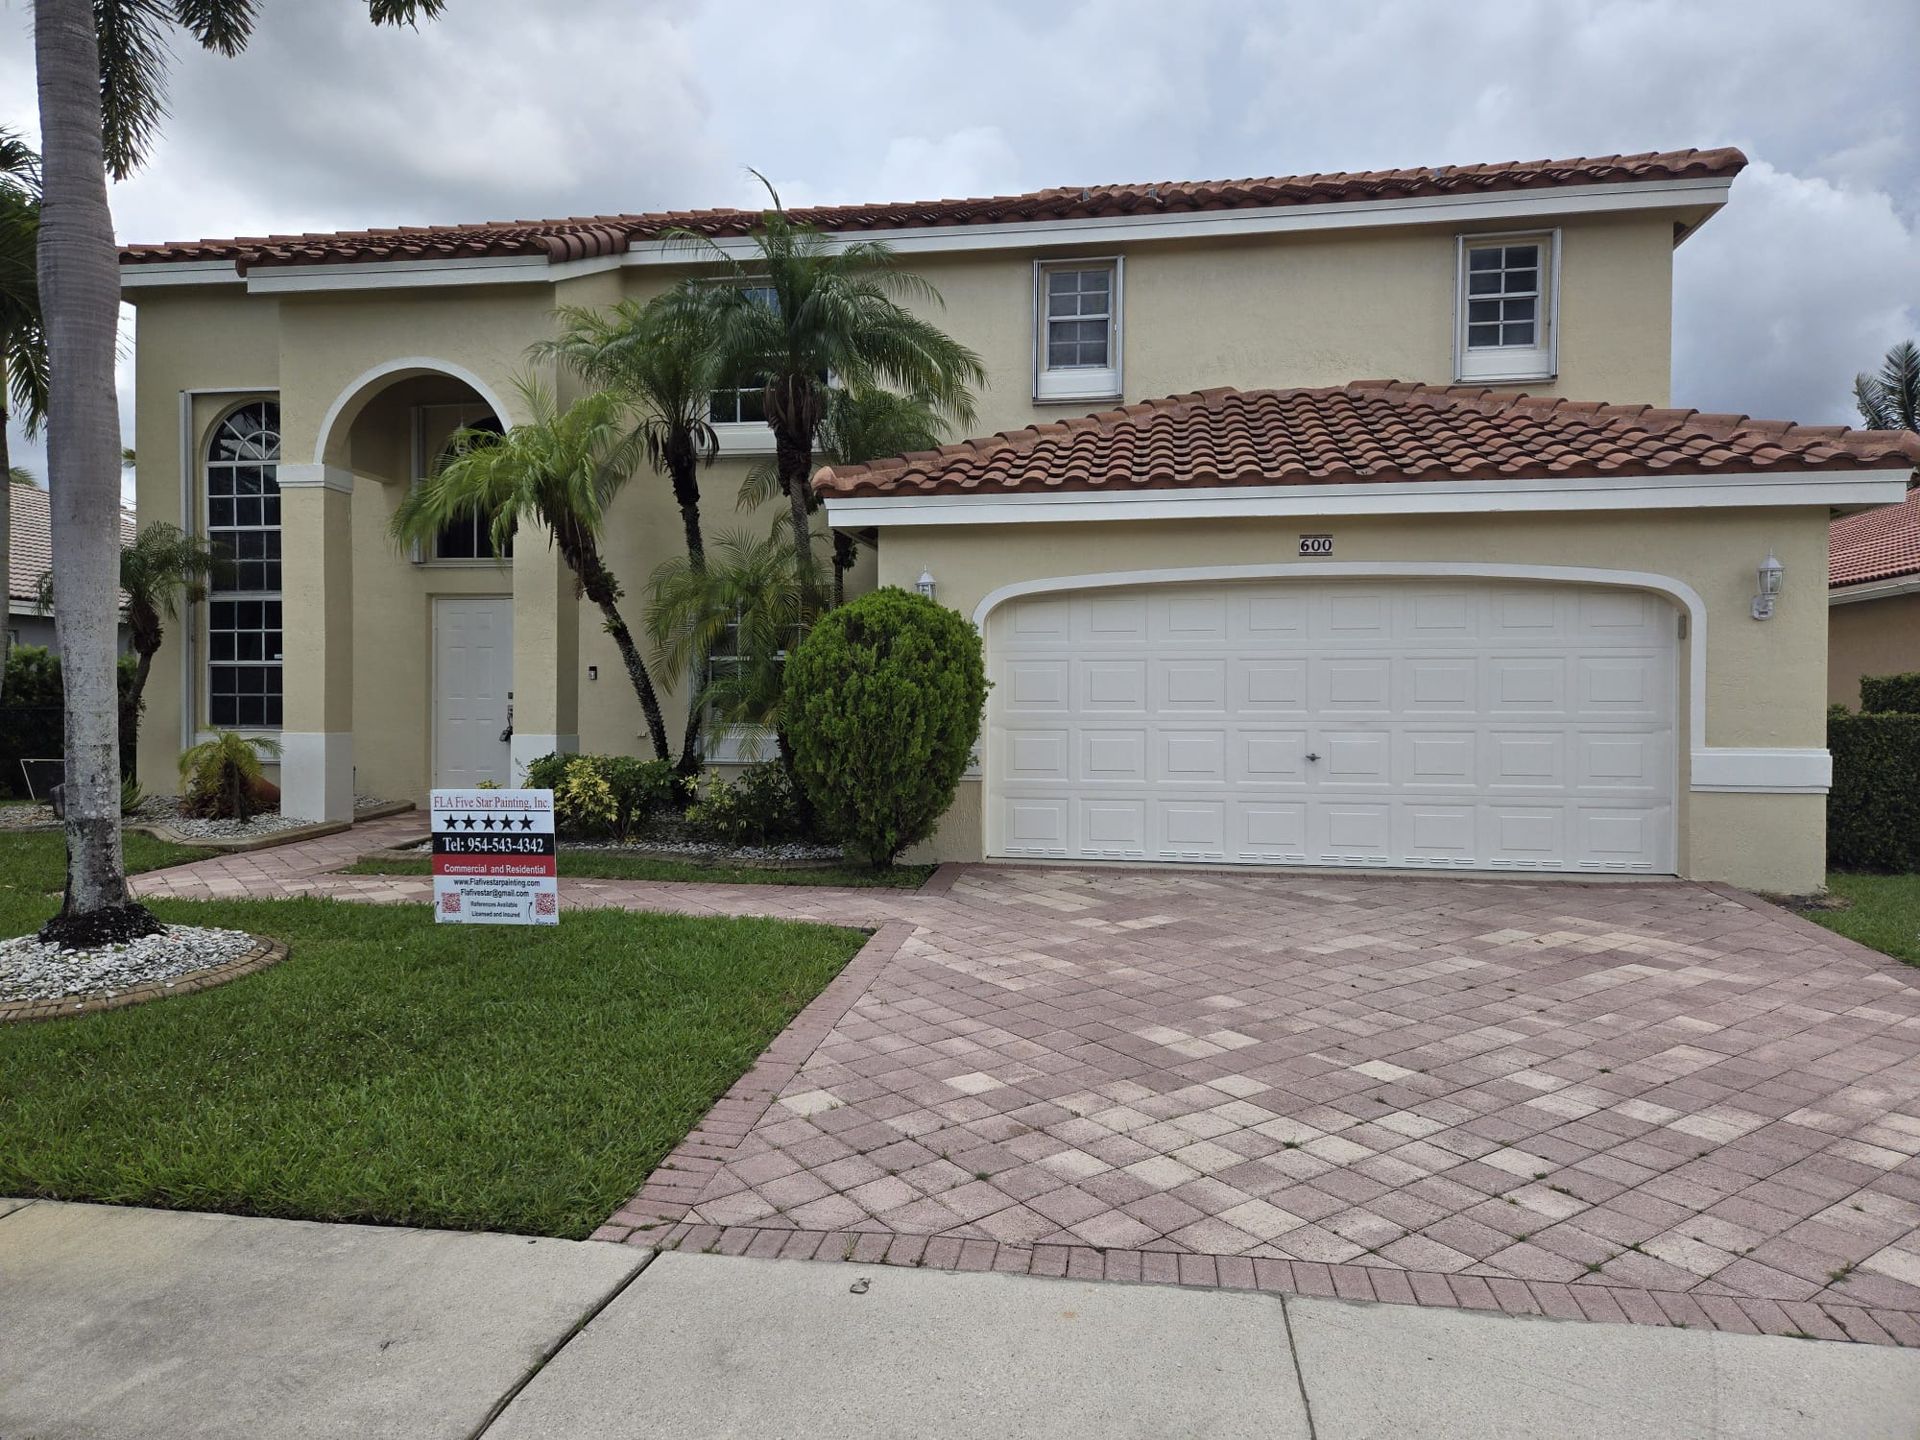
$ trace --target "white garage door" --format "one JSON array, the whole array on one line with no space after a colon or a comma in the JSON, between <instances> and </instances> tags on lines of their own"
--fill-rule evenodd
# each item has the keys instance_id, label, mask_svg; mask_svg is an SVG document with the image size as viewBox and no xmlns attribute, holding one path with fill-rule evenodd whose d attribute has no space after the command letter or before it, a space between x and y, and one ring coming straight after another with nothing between
<instances>
[{"instance_id":1,"label":"white garage door","mask_svg":"<svg viewBox=\"0 0 1920 1440\"><path fill-rule=\"evenodd\" d=\"M1653 595L1624 589L1475 582L1247 582L1050 593L1008 603L990 619L991 692L986 756L989 854L1007 857L1649 873L1672 872L1676 613Z\"/></svg>"}]
</instances>

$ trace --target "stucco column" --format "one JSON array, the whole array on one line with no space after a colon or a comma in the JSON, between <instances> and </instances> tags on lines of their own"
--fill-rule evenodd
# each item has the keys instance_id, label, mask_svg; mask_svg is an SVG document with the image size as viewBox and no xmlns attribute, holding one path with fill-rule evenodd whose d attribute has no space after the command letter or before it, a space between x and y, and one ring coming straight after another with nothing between
<instances>
[{"instance_id":1,"label":"stucco column","mask_svg":"<svg viewBox=\"0 0 1920 1440\"><path fill-rule=\"evenodd\" d=\"M351 507L352 473L336 467L316 464L280 465L282 526L283 716L280 775L282 815L314 820L351 821L354 807Z\"/></svg>"},{"instance_id":2,"label":"stucco column","mask_svg":"<svg viewBox=\"0 0 1920 1440\"><path fill-rule=\"evenodd\" d=\"M580 605L573 576L545 535L525 528L517 539L513 559L513 733L510 745L511 770L515 784L522 782L528 762L551 752L578 752L578 669Z\"/></svg>"}]
</instances>

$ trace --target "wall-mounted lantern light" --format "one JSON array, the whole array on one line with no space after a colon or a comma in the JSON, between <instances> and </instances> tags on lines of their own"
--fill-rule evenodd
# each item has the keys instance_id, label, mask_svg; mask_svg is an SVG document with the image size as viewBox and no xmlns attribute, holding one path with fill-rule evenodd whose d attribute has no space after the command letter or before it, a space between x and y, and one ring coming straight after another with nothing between
<instances>
[{"instance_id":1,"label":"wall-mounted lantern light","mask_svg":"<svg viewBox=\"0 0 1920 1440\"><path fill-rule=\"evenodd\" d=\"M1776 599L1781 592L1784 568L1771 551L1757 570L1757 589L1752 602L1752 615L1755 620L1767 620L1773 617Z\"/></svg>"},{"instance_id":2,"label":"wall-mounted lantern light","mask_svg":"<svg viewBox=\"0 0 1920 1440\"><path fill-rule=\"evenodd\" d=\"M936 583L929 570L924 569L916 583L916 590L922 596L930 600L935 599Z\"/></svg>"}]
</instances>

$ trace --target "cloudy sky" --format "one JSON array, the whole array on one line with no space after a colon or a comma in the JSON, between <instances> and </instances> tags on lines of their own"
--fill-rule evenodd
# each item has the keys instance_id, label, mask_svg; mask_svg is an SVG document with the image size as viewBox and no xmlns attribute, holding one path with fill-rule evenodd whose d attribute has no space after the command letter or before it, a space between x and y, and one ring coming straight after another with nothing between
<instances>
[{"instance_id":1,"label":"cloudy sky","mask_svg":"<svg viewBox=\"0 0 1920 1440\"><path fill-rule=\"evenodd\" d=\"M230 61L179 48L168 130L146 170L112 195L118 232L125 241L755 203L748 165L772 176L790 204L988 194L1066 184L1248 176L1737 144L1752 158L1726 210L1677 253L1674 403L1808 421L1851 421L1850 380L1895 341L1920 333L1920 7L1907 0L1321 0L726 0L449 0L447 17L416 32L372 29L358 0L269 0L250 52ZM0 122L35 134L27 0L0 0Z\"/></svg>"}]
</instances>

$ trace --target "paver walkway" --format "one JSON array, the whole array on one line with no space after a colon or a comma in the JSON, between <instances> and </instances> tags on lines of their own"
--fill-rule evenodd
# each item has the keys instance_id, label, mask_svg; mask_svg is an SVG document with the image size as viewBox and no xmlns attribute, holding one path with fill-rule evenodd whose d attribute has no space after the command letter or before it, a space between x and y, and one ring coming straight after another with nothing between
<instances>
[{"instance_id":1,"label":"paver walkway","mask_svg":"<svg viewBox=\"0 0 1920 1440\"><path fill-rule=\"evenodd\" d=\"M949 867L923 892L563 881L565 904L815 919L878 929L876 937L600 1233L601 1238L685 1249L1231 1286L1650 1323L1920 1344L1920 973L1747 896L1706 886ZM427 881L298 873L299 863L242 889L390 901L422 898ZM142 877L152 893L219 893L233 860Z\"/></svg>"}]
</instances>

